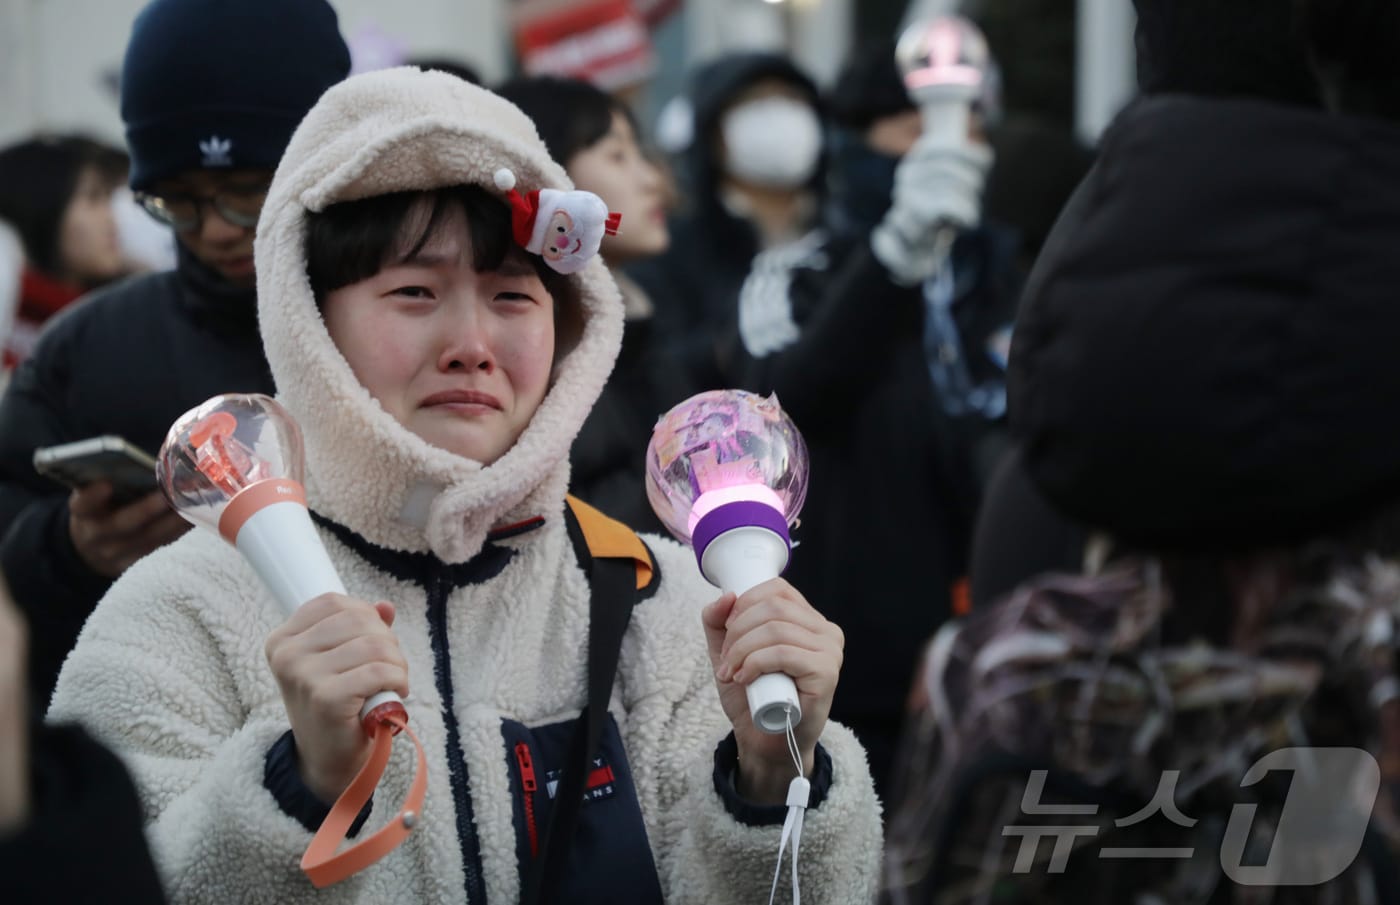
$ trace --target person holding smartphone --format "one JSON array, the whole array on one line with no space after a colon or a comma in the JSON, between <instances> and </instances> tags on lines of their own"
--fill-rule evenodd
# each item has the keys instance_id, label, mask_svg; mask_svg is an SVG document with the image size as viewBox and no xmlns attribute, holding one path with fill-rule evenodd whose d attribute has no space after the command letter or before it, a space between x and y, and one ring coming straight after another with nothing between
<instances>
[{"instance_id":1,"label":"person holding smartphone","mask_svg":"<svg viewBox=\"0 0 1400 905\"><path fill-rule=\"evenodd\" d=\"M174 231L179 252L176 270L131 279L93 294L47 325L31 357L16 370L0 403L0 562L31 625L30 680L35 698L45 705L62 662L87 616L111 583L136 560L182 534L187 527L154 490L127 503L109 482L98 480L71 492L34 470L35 449L111 434L153 454L176 416L216 392L272 392L273 386L257 330L252 238L271 175L295 126L325 89L348 75L350 58L333 10L324 0L248 0L237 5L205 0L152 0L135 19L121 74L121 108L132 165L129 184L146 210Z\"/></svg>"}]
</instances>

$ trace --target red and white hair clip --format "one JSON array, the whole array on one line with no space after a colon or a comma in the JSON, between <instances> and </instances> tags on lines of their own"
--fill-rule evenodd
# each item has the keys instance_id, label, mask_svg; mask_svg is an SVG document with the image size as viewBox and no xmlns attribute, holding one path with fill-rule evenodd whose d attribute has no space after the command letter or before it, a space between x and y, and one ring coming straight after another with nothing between
<instances>
[{"instance_id":1,"label":"red and white hair clip","mask_svg":"<svg viewBox=\"0 0 1400 905\"><path fill-rule=\"evenodd\" d=\"M610 212L601 198L594 193L578 190L537 189L523 194L516 189L516 177L509 169L501 168L494 173L495 186L504 192L511 208L513 234L516 242L528 251L541 256L552 269L565 274L578 273L598 252L604 235L617 235L621 213Z\"/></svg>"}]
</instances>

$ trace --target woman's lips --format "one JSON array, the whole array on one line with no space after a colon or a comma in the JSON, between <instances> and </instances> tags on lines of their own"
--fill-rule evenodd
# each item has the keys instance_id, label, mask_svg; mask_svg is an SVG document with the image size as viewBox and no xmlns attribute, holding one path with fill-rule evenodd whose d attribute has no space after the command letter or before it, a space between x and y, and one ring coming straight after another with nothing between
<instances>
[{"instance_id":1,"label":"woman's lips","mask_svg":"<svg viewBox=\"0 0 1400 905\"><path fill-rule=\"evenodd\" d=\"M453 406L482 406L501 411L502 406L498 398L486 393L469 390L451 390L437 393L426 398L420 403L420 407Z\"/></svg>"}]
</instances>

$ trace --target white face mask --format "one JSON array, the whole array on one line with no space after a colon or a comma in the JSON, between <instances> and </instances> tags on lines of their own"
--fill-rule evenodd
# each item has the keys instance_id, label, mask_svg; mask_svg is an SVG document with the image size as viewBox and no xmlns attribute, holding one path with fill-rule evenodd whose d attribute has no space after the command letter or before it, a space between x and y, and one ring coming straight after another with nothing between
<instances>
[{"instance_id":1,"label":"white face mask","mask_svg":"<svg viewBox=\"0 0 1400 905\"><path fill-rule=\"evenodd\" d=\"M726 152L725 170L735 178L764 188L791 189L804 185L813 175L817 166L822 144L821 123L810 106L790 98L774 96L747 102L733 108L724 115L721 126Z\"/></svg>"}]
</instances>

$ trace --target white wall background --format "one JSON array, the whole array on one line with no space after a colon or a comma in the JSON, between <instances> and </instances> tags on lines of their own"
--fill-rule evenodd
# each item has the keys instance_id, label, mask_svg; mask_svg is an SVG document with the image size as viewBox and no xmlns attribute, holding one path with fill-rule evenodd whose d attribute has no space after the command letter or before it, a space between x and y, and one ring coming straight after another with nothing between
<instances>
[{"instance_id":1,"label":"white wall background","mask_svg":"<svg viewBox=\"0 0 1400 905\"><path fill-rule=\"evenodd\" d=\"M1078 63L1076 75L1076 126L1080 138L1090 144L1096 143L1103 131L1122 107L1130 100L1136 90L1136 53L1133 37L1136 25L1136 17L1132 6L1124 0L1078 0Z\"/></svg>"},{"instance_id":2,"label":"white wall background","mask_svg":"<svg viewBox=\"0 0 1400 905\"><path fill-rule=\"evenodd\" d=\"M853 0L788 0L778 3L761 0L691 0L685 7L688 57L698 63L730 50L767 50L791 53L798 64L820 84L830 84L845 59L853 29Z\"/></svg>"},{"instance_id":3,"label":"white wall background","mask_svg":"<svg viewBox=\"0 0 1400 905\"><path fill-rule=\"evenodd\" d=\"M0 145L39 129L80 129L119 144L122 138L114 80L135 14L144 6L145 0L0 0ZM469 61L490 81L504 76L508 63L507 28L503 13L507 0L410 0L404 4L383 0L329 0L340 18L342 32L352 43L357 36L378 36L416 56L441 56Z\"/></svg>"},{"instance_id":4,"label":"white wall background","mask_svg":"<svg viewBox=\"0 0 1400 905\"><path fill-rule=\"evenodd\" d=\"M0 0L0 145L41 129L79 129L120 145L122 133L114 84L132 20L146 0ZM733 49L787 50L820 83L828 85L842 63L850 38L855 0L689 0L684 9L685 56L694 63ZM342 31L353 46L392 46L414 56L442 56L471 62L489 82L506 76L510 53L506 13L513 0L329 0L340 16ZM1091 141L1132 91L1132 14L1127 0L1081 0L1080 130ZM910 16L953 7L958 0L910 0Z\"/></svg>"}]
</instances>

